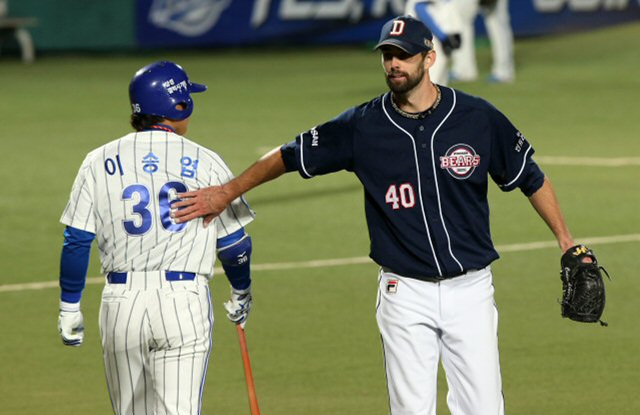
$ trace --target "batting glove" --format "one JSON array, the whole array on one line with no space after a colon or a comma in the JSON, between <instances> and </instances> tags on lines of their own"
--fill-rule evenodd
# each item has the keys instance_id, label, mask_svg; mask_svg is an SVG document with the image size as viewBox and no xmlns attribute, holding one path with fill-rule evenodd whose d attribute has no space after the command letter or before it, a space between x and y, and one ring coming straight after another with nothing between
<instances>
[{"instance_id":1,"label":"batting glove","mask_svg":"<svg viewBox=\"0 0 640 415\"><path fill-rule=\"evenodd\" d=\"M224 303L224 306L228 313L227 316L230 321L240 325L244 329L252 305L251 286L243 290L238 290L232 287L230 300Z\"/></svg>"},{"instance_id":2,"label":"batting glove","mask_svg":"<svg viewBox=\"0 0 640 415\"><path fill-rule=\"evenodd\" d=\"M453 51L454 50L459 48L461 44L461 38L460 34L456 33L451 35L447 35L442 41L442 45L446 56L450 56Z\"/></svg>"},{"instance_id":3,"label":"batting glove","mask_svg":"<svg viewBox=\"0 0 640 415\"><path fill-rule=\"evenodd\" d=\"M83 316L80 310L80 303L69 303L61 301L60 304L60 310L58 322L58 330L65 346L79 346L83 343L84 331Z\"/></svg>"}]
</instances>

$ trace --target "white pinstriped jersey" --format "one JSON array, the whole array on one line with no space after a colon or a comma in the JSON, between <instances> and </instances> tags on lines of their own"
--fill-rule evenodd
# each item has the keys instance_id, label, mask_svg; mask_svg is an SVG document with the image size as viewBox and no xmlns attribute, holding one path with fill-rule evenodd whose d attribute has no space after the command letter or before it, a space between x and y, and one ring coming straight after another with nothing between
<instances>
[{"instance_id":1,"label":"white pinstriped jersey","mask_svg":"<svg viewBox=\"0 0 640 415\"><path fill-rule=\"evenodd\" d=\"M63 224L96 234L103 273L112 272L167 270L197 273L212 278L215 259L216 240L237 231L253 220L254 214L243 198L238 198L208 227L204 229L202 218L178 225L170 219L170 203L177 198L177 193L228 182L233 176L226 164L216 153L174 133L154 130L131 133L91 151L86 157L75 180L68 203L60 220Z\"/></svg>"}]
</instances>

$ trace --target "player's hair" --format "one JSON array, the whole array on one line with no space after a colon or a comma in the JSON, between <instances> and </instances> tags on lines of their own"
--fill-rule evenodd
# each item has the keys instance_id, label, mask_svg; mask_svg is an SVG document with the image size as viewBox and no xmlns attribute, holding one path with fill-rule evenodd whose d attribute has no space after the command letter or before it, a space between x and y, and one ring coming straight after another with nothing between
<instances>
[{"instance_id":1,"label":"player's hair","mask_svg":"<svg viewBox=\"0 0 640 415\"><path fill-rule=\"evenodd\" d=\"M158 116L146 114L132 114L130 122L131 126L137 131L140 131L148 129L153 125L161 123L165 120L165 118Z\"/></svg>"}]
</instances>

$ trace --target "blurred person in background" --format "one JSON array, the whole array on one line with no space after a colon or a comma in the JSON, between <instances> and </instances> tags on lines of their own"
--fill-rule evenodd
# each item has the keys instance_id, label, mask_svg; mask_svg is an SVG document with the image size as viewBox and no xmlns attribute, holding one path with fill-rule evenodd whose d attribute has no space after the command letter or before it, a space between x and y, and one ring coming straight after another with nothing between
<instances>
[{"instance_id":1,"label":"blurred person in background","mask_svg":"<svg viewBox=\"0 0 640 415\"><path fill-rule=\"evenodd\" d=\"M507 83L515 81L515 73L513 37L508 6L508 0L453 0L457 13L462 21L461 32L462 41L460 47L452 53L452 67L449 80L464 82L475 81L478 77L478 71L475 50L475 27L474 23L478 12L481 12L490 42L492 54L492 66L488 81L495 83Z\"/></svg>"},{"instance_id":2,"label":"blurred person in background","mask_svg":"<svg viewBox=\"0 0 640 415\"><path fill-rule=\"evenodd\" d=\"M461 42L467 42L460 35L464 25L454 0L408 0L405 6L405 14L421 20L433 33L433 45L437 58L429 70L431 81L437 84L446 86L449 80L450 64L450 57L453 51L461 46Z\"/></svg>"}]
</instances>

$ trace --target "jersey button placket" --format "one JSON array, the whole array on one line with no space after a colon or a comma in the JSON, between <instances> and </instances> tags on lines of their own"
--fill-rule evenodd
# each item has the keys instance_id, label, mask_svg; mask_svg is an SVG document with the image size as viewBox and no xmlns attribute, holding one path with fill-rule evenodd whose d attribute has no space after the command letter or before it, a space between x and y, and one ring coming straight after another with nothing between
<instances>
[{"instance_id":1,"label":"jersey button placket","mask_svg":"<svg viewBox=\"0 0 640 415\"><path fill-rule=\"evenodd\" d=\"M426 141L422 135L422 134L419 135L420 139L420 145L421 149L427 149L427 145ZM418 130L420 133L424 132L425 128L423 125L418 126Z\"/></svg>"},{"instance_id":2,"label":"jersey button placket","mask_svg":"<svg viewBox=\"0 0 640 415\"><path fill-rule=\"evenodd\" d=\"M446 246L446 240L443 240L444 233L440 216L440 209L439 205L436 201L438 200L438 195L433 175L434 169L431 153L431 137L423 124L418 127L419 134L420 146L423 152L423 156L420 164L423 199L426 210L426 217L428 225L431 231L432 242L436 253L437 260L442 264L442 256L441 247Z\"/></svg>"}]
</instances>

